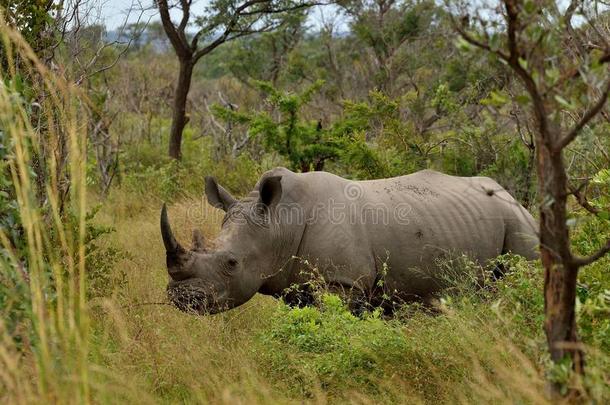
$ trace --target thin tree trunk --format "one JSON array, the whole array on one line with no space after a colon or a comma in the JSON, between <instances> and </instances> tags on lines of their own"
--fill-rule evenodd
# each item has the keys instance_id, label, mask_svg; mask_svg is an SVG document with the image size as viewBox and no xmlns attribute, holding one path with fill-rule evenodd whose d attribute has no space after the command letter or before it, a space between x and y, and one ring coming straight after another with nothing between
<instances>
[{"instance_id":1,"label":"thin tree trunk","mask_svg":"<svg viewBox=\"0 0 610 405\"><path fill-rule=\"evenodd\" d=\"M577 275L579 267L573 263L570 247L569 230L566 222L567 218L566 206L567 198L567 178L561 152L553 152L541 142L536 145L538 166L539 190L541 194L540 221L540 234L541 260L544 268L545 328L551 359L557 364L567 357L571 359L573 368L575 372L582 375L584 371L584 357L577 331L575 308Z\"/></svg>"},{"instance_id":2,"label":"thin tree trunk","mask_svg":"<svg viewBox=\"0 0 610 405\"><path fill-rule=\"evenodd\" d=\"M545 269L545 310L546 314L545 329L552 359L555 363L559 362L567 355L572 359L574 371L582 374L584 364L583 354L580 347L580 342L576 332L575 311L575 298L577 274L577 267L562 265L553 261L548 252L543 252L542 258Z\"/></svg>"},{"instance_id":3,"label":"thin tree trunk","mask_svg":"<svg viewBox=\"0 0 610 405\"><path fill-rule=\"evenodd\" d=\"M181 144L183 131L188 121L186 114L186 107L187 99L190 88L193 69L193 64L191 60L180 60L180 65L178 81L174 94L174 104L169 143L169 156L175 159L181 160Z\"/></svg>"}]
</instances>

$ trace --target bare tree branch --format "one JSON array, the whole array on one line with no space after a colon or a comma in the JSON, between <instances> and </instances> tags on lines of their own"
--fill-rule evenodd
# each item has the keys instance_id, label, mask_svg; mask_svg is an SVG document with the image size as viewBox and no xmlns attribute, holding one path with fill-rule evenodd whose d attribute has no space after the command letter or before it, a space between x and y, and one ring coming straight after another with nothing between
<instances>
[{"instance_id":1,"label":"bare tree branch","mask_svg":"<svg viewBox=\"0 0 610 405\"><path fill-rule=\"evenodd\" d=\"M589 182L585 180L578 188L570 190L567 194L572 194L576 199L579 204L586 210L591 213L595 215L599 214L602 211L596 207L591 205L587 199L585 194L582 191L586 186Z\"/></svg>"},{"instance_id":2,"label":"bare tree branch","mask_svg":"<svg viewBox=\"0 0 610 405\"><path fill-rule=\"evenodd\" d=\"M540 131L541 139L547 146L551 144L547 114L544 101L535 82L530 74L521 64L520 58L521 56L517 39L517 30L520 23L518 19L519 11L516 5L511 0L504 1L506 9L507 34L508 42L508 54L498 49L493 49L489 44L478 40L468 33L463 26L459 24L452 18L454 27L464 40L473 45L496 55L509 64L521 79L532 99L534 108L534 112Z\"/></svg>"},{"instance_id":3,"label":"bare tree branch","mask_svg":"<svg viewBox=\"0 0 610 405\"><path fill-rule=\"evenodd\" d=\"M182 40L186 43L186 39L185 32L190 16L190 7L193 0L181 0L182 11L183 15L179 25L177 29L178 34L180 35Z\"/></svg>"},{"instance_id":4,"label":"bare tree branch","mask_svg":"<svg viewBox=\"0 0 610 405\"><path fill-rule=\"evenodd\" d=\"M162 25L174 49L180 58L188 58L192 52L191 51L182 40L181 36L172 21L169 12L168 4L167 0L158 0L157 2L159 11L161 17Z\"/></svg>"},{"instance_id":5,"label":"bare tree branch","mask_svg":"<svg viewBox=\"0 0 610 405\"><path fill-rule=\"evenodd\" d=\"M475 38L466 31L465 28L458 24L453 17L451 17L453 24L454 28L466 42L481 49L485 50L491 53L495 54L502 59L508 62L510 57L510 56L500 50L493 50L490 45Z\"/></svg>"},{"instance_id":6,"label":"bare tree branch","mask_svg":"<svg viewBox=\"0 0 610 405\"><path fill-rule=\"evenodd\" d=\"M610 240L608 240L605 245L601 247L598 251L589 256L585 257L573 257L573 263L579 267L584 266L591 264L600 259L608 253L610 252Z\"/></svg>"}]
</instances>

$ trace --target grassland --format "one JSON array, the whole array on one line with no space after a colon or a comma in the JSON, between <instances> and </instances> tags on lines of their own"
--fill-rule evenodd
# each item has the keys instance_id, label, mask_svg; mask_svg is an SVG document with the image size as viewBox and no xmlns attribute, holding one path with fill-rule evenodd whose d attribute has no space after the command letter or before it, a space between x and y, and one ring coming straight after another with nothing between
<instances>
[{"instance_id":1,"label":"grassland","mask_svg":"<svg viewBox=\"0 0 610 405\"><path fill-rule=\"evenodd\" d=\"M92 362L105 371L95 378L101 386L94 394L102 403L120 397L131 402L285 403L289 402L412 403L516 403L545 403L545 372L555 372L560 379L562 370L548 370L542 324L541 276L537 266L518 261L512 274L489 290L477 291L466 283L455 286L459 292L445 296L445 312L433 315L419 307L408 307L395 319L381 319L373 313L359 320L347 312L338 297L323 296L319 308L291 309L268 297L258 296L243 306L223 314L201 317L184 314L164 304L167 276L164 267L164 254L158 230L158 212L160 201L116 193L105 204L97 219L116 228L108 243L120 247L124 254L115 269L119 287L112 297L94 300L91 304L93 329ZM200 198L185 198L172 205L170 213L179 239L187 241L192 227L199 227L209 239L219 230L220 212L203 204ZM604 372L608 360L598 347L591 347L591 379L585 382L597 400L608 395Z\"/></svg>"}]
</instances>

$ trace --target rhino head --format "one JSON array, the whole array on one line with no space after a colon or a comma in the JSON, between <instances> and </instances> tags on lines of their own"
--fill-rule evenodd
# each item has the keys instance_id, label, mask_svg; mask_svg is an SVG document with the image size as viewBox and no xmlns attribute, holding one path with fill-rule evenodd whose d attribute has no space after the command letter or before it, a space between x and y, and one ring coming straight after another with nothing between
<instances>
[{"instance_id":1,"label":"rhino head","mask_svg":"<svg viewBox=\"0 0 610 405\"><path fill-rule=\"evenodd\" d=\"M246 302L261 289L268 278L264 275L278 263L277 244L277 224L270 220L272 211L282 194L281 176L273 176L262 179L258 187L258 191L240 201L236 199L211 177L206 177L205 190L208 201L211 205L226 211L221 230L215 241L207 244L199 230L193 231L193 241L191 250L181 246L172 233L165 204L161 212L161 232L166 251L167 267L170 279L167 289L169 299L182 311L200 314L216 313L236 307Z\"/></svg>"}]
</instances>

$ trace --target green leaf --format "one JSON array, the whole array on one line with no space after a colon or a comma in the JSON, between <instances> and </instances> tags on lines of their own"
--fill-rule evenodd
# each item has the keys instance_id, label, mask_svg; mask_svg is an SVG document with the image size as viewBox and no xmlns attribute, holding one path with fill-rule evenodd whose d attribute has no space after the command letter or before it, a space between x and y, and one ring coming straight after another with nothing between
<instances>
[{"instance_id":1,"label":"green leaf","mask_svg":"<svg viewBox=\"0 0 610 405\"><path fill-rule=\"evenodd\" d=\"M497 33L493 33L489 41L489 45L492 50L495 51L499 49L500 45L500 35Z\"/></svg>"},{"instance_id":2,"label":"green leaf","mask_svg":"<svg viewBox=\"0 0 610 405\"><path fill-rule=\"evenodd\" d=\"M528 68L528 64L527 60L523 59L524 58L519 58L518 60L519 64L523 69L527 70Z\"/></svg>"},{"instance_id":3,"label":"green leaf","mask_svg":"<svg viewBox=\"0 0 610 405\"><path fill-rule=\"evenodd\" d=\"M456 42L456 46L460 51L467 52L471 50L472 49L471 45L467 41L462 38L459 38Z\"/></svg>"},{"instance_id":4,"label":"green leaf","mask_svg":"<svg viewBox=\"0 0 610 405\"><path fill-rule=\"evenodd\" d=\"M567 100L563 98L563 97L559 95L555 95L555 97L554 97L557 102L564 107L570 110L574 110L576 109L575 105L571 103Z\"/></svg>"},{"instance_id":5,"label":"green leaf","mask_svg":"<svg viewBox=\"0 0 610 405\"><path fill-rule=\"evenodd\" d=\"M496 107L499 108L505 105L509 102L509 99L507 95L501 92L493 90L490 94L488 98L481 100L482 104L487 105L491 105Z\"/></svg>"},{"instance_id":6,"label":"green leaf","mask_svg":"<svg viewBox=\"0 0 610 405\"><path fill-rule=\"evenodd\" d=\"M552 69L547 69L545 72L547 77L549 78L552 83L556 83L558 81L560 74L559 70L556 68L550 68Z\"/></svg>"},{"instance_id":7,"label":"green leaf","mask_svg":"<svg viewBox=\"0 0 610 405\"><path fill-rule=\"evenodd\" d=\"M529 96L526 94L520 94L515 97L515 100L518 104L523 106L529 104L531 100Z\"/></svg>"}]
</instances>

